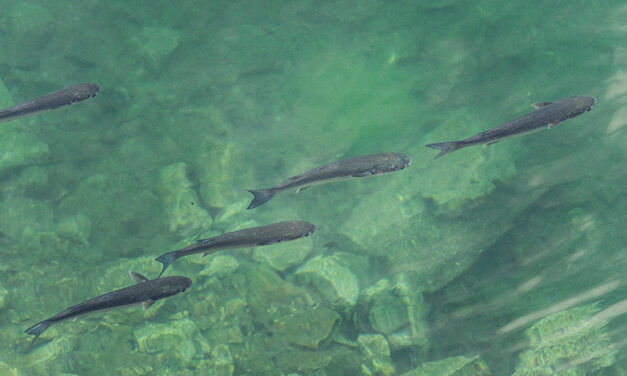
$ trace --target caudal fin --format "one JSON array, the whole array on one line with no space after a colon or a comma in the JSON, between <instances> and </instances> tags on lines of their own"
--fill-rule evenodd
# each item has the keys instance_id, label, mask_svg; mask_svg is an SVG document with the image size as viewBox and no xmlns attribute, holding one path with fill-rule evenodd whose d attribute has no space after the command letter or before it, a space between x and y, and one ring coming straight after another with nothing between
<instances>
[{"instance_id":1,"label":"caudal fin","mask_svg":"<svg viewBox=\"0 0 627 376\"><path fill-rule=\"evenodd\" d=\"M156 279L160 278L161 276L172 262L173 262L178 258L178 254L174 251L162 255L156 258L155 260L162 263L163 267L161 272Z\"/></svg>"},{"instance_id":2,"label":"caudal fin","mask_svg":"<svg viewBox=\"0 0 627 376\"><path fill-rule=\"evenodd\" d=\"M48 329L48 327L52 325L54 323L46 320L41 322L34 325L26 330L25 333L29 334L34 335L33 341L37 339L44 331Z\"/></svg>"},{"instance_id":3,"label":"caudal fin","mask_svg":"<svg viewBox=\"0 0 627 376\"><path fill-rule=\"evenodd\" d=\"M252 209L257 207L265 203L271 199L272 199L274 195L274 191L271 189L267 189L263 190L248 190L250 193L254 195L254 197L247 209Z\"/></svg>"},{"instance_id":4,"label":"caudal fin","mask_svg":"<svg viewBox=\"0 0 627 376\"><path fill-rule=\"evenodd\" d=\"M454 142L446 142L430 144L426 145L428 147L436 149L441 150L439 154L434 157L434 159L438 158L444 155L454 151L460 148L460 142L456 141L452 141Z\"/></svg>"}]
</instances>

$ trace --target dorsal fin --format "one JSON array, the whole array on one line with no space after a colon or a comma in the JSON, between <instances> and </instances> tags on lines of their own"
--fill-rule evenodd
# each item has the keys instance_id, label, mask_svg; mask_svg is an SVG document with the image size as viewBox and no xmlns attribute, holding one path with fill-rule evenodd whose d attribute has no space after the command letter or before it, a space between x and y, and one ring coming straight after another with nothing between
<instances>
[{"instance_id":1,"label":"dorsal fin","mask_svg":"<svg viewBox=\"0 0 627 376\"><path fill-rule=\"evenodd\" d=\"M538 103L533 103L531 106L536 109L538 109L544 107L553 103L554 102L536 102Z\"/></svg>"},{"instance_id":2,"label":"dorsal fin","mask_svg":"<svg viewBox=\"0 0 627 376\"><path fill-rule=\"evenodd\" d=\"M137 283L139 283L148 281L148 279L144 276L138 273L133 271L129 271L129 274L133 280L134 281Z\"/></svg>"}]
</instances>

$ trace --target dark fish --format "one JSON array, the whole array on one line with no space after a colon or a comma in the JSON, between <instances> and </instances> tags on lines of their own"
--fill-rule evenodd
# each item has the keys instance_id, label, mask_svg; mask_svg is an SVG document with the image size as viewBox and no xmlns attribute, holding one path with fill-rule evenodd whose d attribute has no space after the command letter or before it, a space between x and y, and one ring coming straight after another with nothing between
<instances>
[{"instance_id":1,"label":"dark fish","mask_svg":"<svg viewBox=\"0 0 627 376\"><path fill-rule=\"evenodd\" d=\"M296 188L297 193L311 186L323 184L347 179L371 176L401 170L409 166L412 161L411 157L402 153L381 153L357 157L339 161L310 170L289 179L283 183L275 187L261 190L248 190L255 196L247 209L253 209L267 202L277 194L287 190Z\"/></svg>"},{"instance_id":2,"label":"dark fish","mask_svg":"<svg viewBox=\"0 0 627 376\"><path fill-rule=\"evenodd\" d=\"M41 335L49 326L58 322L92 312L109 309L141 303L144 309L149 308L156 300L175 295L186 290L191 285L191 281L188 277L178 276L166 277L162 279L149 280L140 274L135 272L128 272L137 284L117 290L86 301L71 307L31 327L24 332L35 335L34 339Z\"/></svg>"},{"instance_id":3,"label":"dark fish","mask_svg":"<svg viewBox=\"0 0 627 376\"><path fill-rule=\"evenodd\" d=\"M82 84L73 85L19 105L0 110L0 122L3 122L49 110L52 110L66 105L70 105L87 99L96 96L100 90L100 85L93 83L80 83Z\"/></svg>"},{"instance_id":4,"label":"dark fish","mask_svg":"<svg viewBox=\"0 0 627 376\"><path fill-rule=\"evenodd\" d=\"M315 229L314 225L305 221L285 221L236 231L224 234L211 238L199 240L195 243L187 247L161 255L155 259L163 264L163 268L157 279L161 276L172 262L181 257L194 254L201 253L205 256L218 250L225 249L260 246L272 244L306 237L313 233Z\"/></svg>"},{"instance_id":5,"label":"dark fish","mask_svg":"<svg viewBox=\"0 0 627 376\"><path fill-rule=\"evenodd\" d=\"M536 103L532 105L536 110L511 121L502 124L496 127L463 140L457 141L429 144L425 146L440 150L442 151L435 158L441 157L446 154L465 147L481 144L488 145L495 143L506 138L536 131L546 128L550 129L561 122L575 117L592 109L596 102L596 98L589 96L575 96L562 99L555 102L544 102Z\"/></svg>"}]
</instances>

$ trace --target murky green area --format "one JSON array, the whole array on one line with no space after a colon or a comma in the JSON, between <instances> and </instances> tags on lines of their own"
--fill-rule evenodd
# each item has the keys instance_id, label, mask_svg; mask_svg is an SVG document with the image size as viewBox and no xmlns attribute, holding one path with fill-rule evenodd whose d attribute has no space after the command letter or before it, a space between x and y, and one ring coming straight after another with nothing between
<instances>
[{"instance_id":1,"label":"murky green area","mask_svg":"<svg viewBox=\"0 0 627 376\"><path fill-rule=\"evenodd\" d=\"M0 124L0 375L602 375L626 375L627 301L627 22L625 1L309 1L140 1L1 1L0 21L0 106L7 107L78 82L97 82L103 87L98 97L72 107ZM238 229L292 219L308 220L317 226L311 238L254 249L225 250L206 257L192 256L176 261L165 274L189 276L193 287L144 311L137 307L98 313L52 326L32 345L24 329L72 305L133 283L126 273L131 269L154 279L162 266L153 258L201 239ZM407 152L414 158L410 169L382 176L314 187L297 194L287 193L254 210L245 210L252 197L246 190L270 187L305 170L340 159L385 151ZM596 96L596 108L553 129L483 147L466 148L439 159L425 144L464 138L531 111L530 104L581 94Z\"/></svg>"}]
</instances>

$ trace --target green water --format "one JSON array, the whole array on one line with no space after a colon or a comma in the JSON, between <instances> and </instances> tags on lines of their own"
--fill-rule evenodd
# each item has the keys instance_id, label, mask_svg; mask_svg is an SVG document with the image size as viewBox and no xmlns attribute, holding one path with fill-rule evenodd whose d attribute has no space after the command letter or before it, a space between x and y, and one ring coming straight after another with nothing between
<instances>
[{"instance_id":1,"label":"green water","mask_svg":"<svg viewBox=\"0 0 627 376\"><path fill-rule=\"evenodd\" d=\"M62 109L0 125L0 375L601 375L627 375L627 285L624 279L627 268L627 3L623 1L372 1L137 1L0 1L0 106L7 107L78 82L98 82L103 89L96 98ZM190 276L194 284L187 292L159 301L147 311L135 307L94 314L52 326L32 346L25 329L71 305L131 284L129 269L154 279L162 266L153 258L199 239L244 228L293 218L314 222L317 231L307 239L254 249L226 250L207 257L191 256L175 262L165 274ZM410 169L382 176L314 187L298 194L287 193L254 210L245 210L252 197L245 189L266 188L308 169L340 159L385 151L405 152L414 158ZM433 161L437 152L424 144L464 138L531 111L530 104L581 94L596 96L596 108L553 129L483 147L467 148Z\"/></svg>"}]
</instances>

